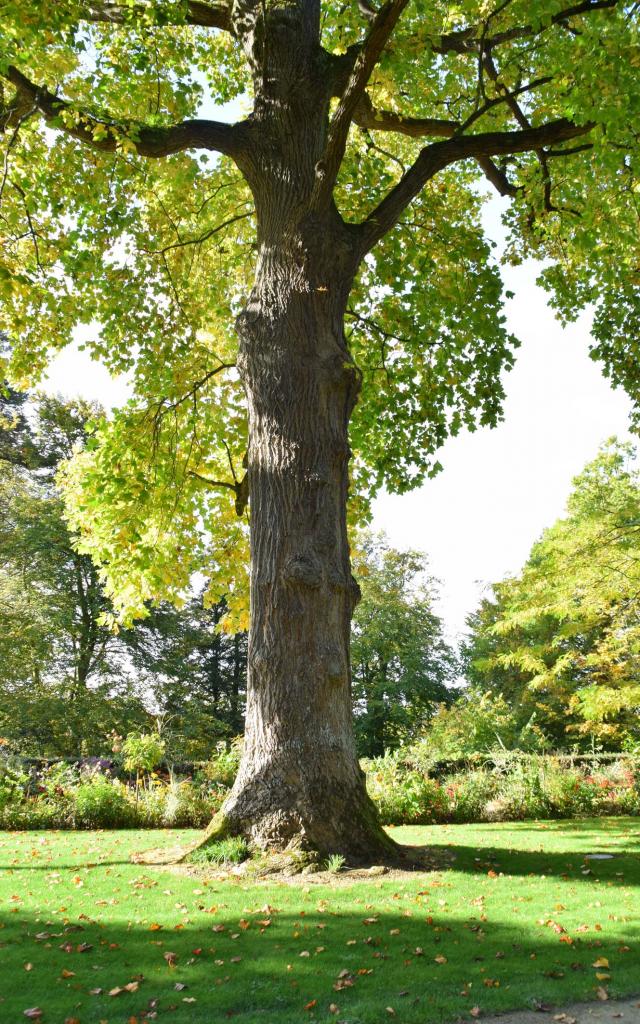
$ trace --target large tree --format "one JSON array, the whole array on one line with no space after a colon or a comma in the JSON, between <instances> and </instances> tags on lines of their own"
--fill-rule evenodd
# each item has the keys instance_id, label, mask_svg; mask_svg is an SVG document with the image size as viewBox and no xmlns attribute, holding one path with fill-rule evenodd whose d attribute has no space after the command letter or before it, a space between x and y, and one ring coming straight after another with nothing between
<instances>
[{"instance_id":1,"label":"large tree","mask_svg":"<svg viewBox=\"0 0 640 1024\"><path fill-rule=\"evenodd\" d=\"M9 390L0 395L0 604L3 626L0 637L0 684L15 682L37 684L54 680L66 687L70 702L79 697L89 685L111 671L117 674L118 652L123 650L117 636L101 622L110 609L96 568L89 557L75 550L63 513L63 503L55 484L55 471L60 461L71 456L75 445L84 443L86 422L99 410L85 402L66 402L46 395L29 404L23 396Z\"/></svg>"},{"instance_id":2,"label":"large tree","mask_svg":"<svg viewBox=\"0 0 640 1024\"><path fill-rule=\"evenodd\" d=\"M246 633L227 634L217 627L227 610L223 601L208 608L201 592L188 599L180 610L168 603L152 609L149 615L124 633L133 667L142 672L153 688L155 699L166 725L164 735L174 760L191 761L210 757L214 740L237 736L243 731L247 640Z\"/></svg>"},{"instance_id":3,"label":"large tree","mask_svg":"<svg viewBox=\"0 0 640 1024\"><path fill-rule=\"evenodd\" d=\"M444 635L442 623L434 609L437 581L429 576L425 555L415 551L399 551L389 546L384 537L366 535L359 538L353 567L361 586L361 598L353 616L351 650L356 739L361 756L376 757L414 739L439 705L450 703L455 694L451 687L457 676L457 660Z\"/></svg>"},{"instance_id":4,"label":"large tree","mask_svg":"<svg viewBox=\"0 0 640 1024\"><path fill-rule=\"evenodd\" d=\"M211 834L243 832L259 847L303 846L372 857L387 849L358 767L351 723L349 623L359 593L350 571L346 509L351 452L353 486L364 501L381 482L405 491L439 468L432 455L449 433L499 419L503 392L499 374L512 364L515 341L504 330L499 273L478 220L485 183L509 200L510 254L547 256L544 278L563 317L596 300L595 351L614 380L637 392L633 325L637 325L638 45L636 6L611 0L467 0L457 3L387 0L376 10L368 0L347 6L327 0L8 0L2 11L3 230L2 323L13 340L12 378L22 383L45 365L49 350L67 343L74 323L99 321L90 349L113 369L130 369L136 396L69 473L68 485L82 544L101 564L124 620L143 609L147 600L177 594L200 558L231 611L242 604L243 585L228 564L244 551L247 496L251 504L251 620L245 748L238 780ZM247 114L232 124L204 116L231 99Z\"/></svg>"},{"instance_id":5,"label":"large tree","mask_svg":"<svg viewBox=\"0 0 640 1024\"><path fill-rule=\"evenodd\" d=\"M494 585L494 600L485 600L476 614L469 619L470 633L464 652L470 678L479 686L499 691L519 711L523 721L532 716L550 739L560 745L598 742L612 749L638 742L640 638L639 618L640 512L640 478L633 446L613 441L607 444L575 480L565 515L548 528L534 546L520 574Z\"/></svg>"}]
</instances>

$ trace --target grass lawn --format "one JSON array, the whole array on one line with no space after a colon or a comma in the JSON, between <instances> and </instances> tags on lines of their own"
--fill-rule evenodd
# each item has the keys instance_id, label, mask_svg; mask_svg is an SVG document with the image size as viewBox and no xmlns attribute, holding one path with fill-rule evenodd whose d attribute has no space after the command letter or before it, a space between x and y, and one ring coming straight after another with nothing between
<instances>
[{"instance_id":1,"label":"grass lawn","mask_svg":"<svg viewBox=\"0 0 640 1024\"><path fill-rule=\"evenodd\" d=\"M370 1024L393 1020L423 1024L486 1013L532 1006L536 1000L557 1003L594 998L599 985L612 997L640 993L640 819L395 828L391 832L400 841L431 846L456 856L451 868L392 879L381 877L350 884L250 884L243 881L202 881L159 869L143 869L128 862L129 851L189 839L191 832L0 833L0 1022L19 1024L26 1008L41 1007L43 1024L62 1024L69 1018L82 1024L134 1024L150 1013L175 1024L236 1020L239 1024L329 1021ZM590 852L613 853L611 860L584 861Z\"/></svg>"}]
</instances>

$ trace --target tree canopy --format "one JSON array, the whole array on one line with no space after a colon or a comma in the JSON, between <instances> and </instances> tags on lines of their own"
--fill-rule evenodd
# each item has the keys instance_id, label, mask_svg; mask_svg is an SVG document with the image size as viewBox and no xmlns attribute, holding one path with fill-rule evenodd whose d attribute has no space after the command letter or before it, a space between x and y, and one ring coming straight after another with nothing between
<instances>
[{"instance_id":1,"label":"tree canopy","mask_svg":"<svg viewBox=\"0 0 640 1024\"><path fill-rule=\"evenodd\" d=\"M125 620L143 611L149 598L176 598L194 568L205 569L215 598L224 593L236 622L246 626L247 586L240 567L247 564L245 459L247 446L245 400L236 370L237 342L229 328L250 285L256 262L255 188L247 162L261 123L259 19L279 18L277 4L165 1L131 2L12 2L3 5L1 33L4 149L1 191L4 241L0 256L0 323L12 341L5 369L19 385L33 381L79 323L95 325L88 350L113 370L131 373L135 395L68 471L66 482L73 522L84 547L107 571L110 597ZM640 50L636 7L609 0L433 3L390 0L381 6L301 2L295 9L319 24L316 89L334 95L322 174L362 260L346 313L350 348L364 380L351 425L355 516L380 484L403 492L439 469L435 454L446 437L501 418L503 372L512 366L517 341L505 331L500 274L479 220L486 185L508 198L509 259L516 263L530 255L547 260L541 277L561 318L570 319L591 303L596 307L592 352L615 383L638 395L638 147ZM236 124L219 121L228 103Z\"/></svg>"},{"instance_id":2,"label":"tree canopy","mask_svg":"<svg viewBox=\"0 0 640 1024\"><path fill-rule=\"evenodd\" d=\"M494 585L494 599L486 599L470 621L471 635L465 654L472 679L504 694L526 717L532 715L548 737L566 743L592 740L614 748L638 741L640 631L638 625L638 601L640 525L640 474L632 445L611 441L574 481L565 516L546 530L533 548L521 574Z\"/></svg>"}]
</instances>

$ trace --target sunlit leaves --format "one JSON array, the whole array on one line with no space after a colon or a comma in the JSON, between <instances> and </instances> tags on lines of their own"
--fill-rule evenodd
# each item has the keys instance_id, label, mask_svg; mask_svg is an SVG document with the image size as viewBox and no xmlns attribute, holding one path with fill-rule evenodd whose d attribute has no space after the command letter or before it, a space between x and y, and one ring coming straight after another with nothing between
<instances>
[{"instance_id":1,"label":"sunlit leaves","mask_svg":"<svg viewBox=\"0 0 640 1024\"><path fill-rule=\"evenodd\" d=\"M566 516L547 529L534 547L520 576L495 585L496 603L486 602L472 625L474 631L469 650L477 674L513 691L520 689L525 704L533 705L539 718L550 720L557 728L615 743L637 740L637 710L640 700L637 672L640 637L637 624L638 560L638 525L640 521L640 486L631 446L610 442L575 480Z\"/></svg>"},{"instance_id":2,"label":"sunlit leaves","mask_svg":"<svg viewBox=\"0 0 640 1024\"><path fill-rule=\"evenodd\" d=\"M0 73L11 65L69 102L47 126L26 106L4 135L1 156L0 326L12 339L11 378L25 386L42 374L51 351L67 344L79 323L93 326L86 347L112 370L130 373L133 403L96 432L96 446L65 473L71 520L102 568L120 614L127 621L154 599L179 599L196 567L211 577L212 598L224 592L238 610L246 601L246 525L234 518L235 491L243 475L246 444L243 394L230 368L224 378L205 378L216 367L235 363L234 319L251 289L257 243L252 197L232 162L194 151L146 161L135 153L139 132L202 116L217 116L219 105L235 100L230 120L251 108L252 88L241 42L231 34L190 26L183 0L120 4L121 25L91 20L79 1L12 3L3 5ZM493 169L506 180L511 199L509 260L533 254L548 261L542 277L564 319L590 304L596 305L593 354L635 400L640 393L635 337L640 329L638 223L639 42L636 11L615 7L560 16L560 0L518 0L496 5L480 0L428 3L415 0L406 9L369 82L370 103L395 115L459 121L463 132L511 131L565 117L595 127L582 146L509 156ZM352 519L363 518L376 488L406 491L440 469L436 453L448 436L500 421L506 371L513 365L516 342L505 330L499 272L480 224L482 171L468 160L435 177L362 267L349 302L347 326L351 348L364 380L352 426L353 470ZM362 221L398 182L428 139L354 127L334 195L345 221ZM322 43L333 54L344 53L367 30L359 6L326 0L321 11ZM115 152L97 151L64 132L88 124L93 142L115 139ZM7 82L2 109L15 98ZM479 60L479 40L490 43Z\"/></svg>"}]
</instances>

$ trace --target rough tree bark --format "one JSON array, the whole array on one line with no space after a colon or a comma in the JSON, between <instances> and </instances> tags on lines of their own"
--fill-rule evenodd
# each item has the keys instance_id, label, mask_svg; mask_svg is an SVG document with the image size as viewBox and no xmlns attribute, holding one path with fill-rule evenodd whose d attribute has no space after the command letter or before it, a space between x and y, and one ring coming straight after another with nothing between
<instances>
[{"instance_id":1,"label":"rough tree bark","mask_svg":"<svg viewBox=\"0 0 640 1024\"><path fill-rule=\"evenodd\" d=\"M244 755L233 791L208 832L208 839L229 833L246 835L254 847L279 850L299 848L324 854L338 852L352 859L380 858L395 846L381 829L358 763L352 724L349 647L351 616L360 592L351 574L346 525L349 456L348 423L359 391L359 373L348 351L342 322L357 263L354 243L332 200L314 203L317 167L325 148L332 81L318 42L318 24L305 23L298 8L270 12L266 26L246 30L247 48L254 65L256 102L243 169L255 197L258 227L258 258L254 288L236 325L240 340L239 369L247 395L249 416L248 468L251 515L251 606Z\"/></svg>"}]
</instances>

